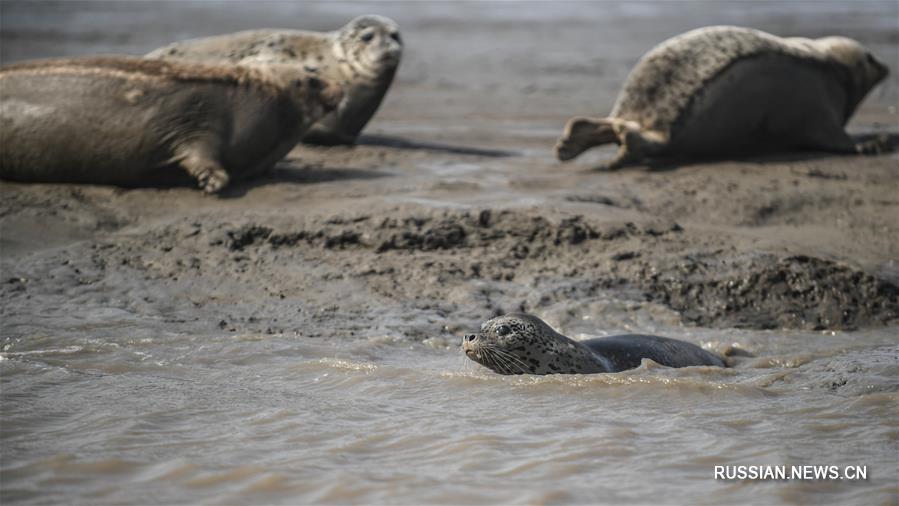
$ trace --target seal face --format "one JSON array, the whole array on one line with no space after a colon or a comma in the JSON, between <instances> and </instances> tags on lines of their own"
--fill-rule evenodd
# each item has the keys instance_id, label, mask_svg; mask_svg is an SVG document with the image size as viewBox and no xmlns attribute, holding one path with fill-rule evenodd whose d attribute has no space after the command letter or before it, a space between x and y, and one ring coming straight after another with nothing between
<instances>
[{"instance_id":1,"label":"seal face","mask_svg":"<svg viewBox=\"0 0 899 506\"><path fill-rule=\"evenodd\" d=\"M638 367L644 357L669 367L682 367L702 365L727 367L722 358L691 343L657 336L635 335L612 336L581 341L576 341L558 333L536 316L525 314L507 314L485 322L478 333L464 336L462 346L464 353L471 359L500 374L510 375L527 374L586 374L610 372L617 372Z\"/></svg>"},{"instance_id":2,"label":"seal face","mask_svg":"<svg viewBox=\"0 0 899 506\"><path fill-rule=\"evenodd\" d=\"M397 24L388 18L375 15L365 15L354 19L336 33L336 44L335 53L343 57L355 73L352 77L360 77L365 78L370 82L376 82L385 74L394 72L398 66L402 55L402 41Z\"/></svg>"},{"instance_id":3,"label":"seal face","mask_svg":"<svg viewBox=\"0 0 899 506\"><path fill-rule=\"evenodd\" d=\"M297 30L273 29L254 30L177 42L150 52L146 57L157 59L185 59L194 61L262 66L273 64L286 64L317 73L324 79L339 83L345 96L335 112L327 115L314 125L303 138L303 142L318 144L352 144L378 108L391 84L401 59L403 46L398 25L386 17L374 15L365 15L356 18L336 31L323 33Z\"/></svg>"},{"instance_id":4,"label":"seal face","mask_svg":"<svg viewBox=\"0 0 899 506\"><path fill-rule=\"evenodd\" d=\"M532 315L522 314L509 314L489 320L482 325L479 333L466 335L463 340L463 350L469 358L501 374L568 374L610 372L611 367L582 345L556 332L542 320Z\"/></svg>"},{"instance_id":5,"label":"seal face","mask_svg":"<svg viewBox=\"0 0 899 506\"><path fill-rule=\"evenodd\" d=\"M782 38L758 30L729 26L716 26L694 30L665 41L643 56L629 75L608 118L575 117L569 120L555 148L557 156L562 161L570 160L591 147L613 142L621 146L617 157L607 168L617 168L646 158L677 155L704 156L765 149L809 149L840 153L877 152L877 146L855 145L843 127L867 93L887 75L888 69L858 42L844 37L827 37L819 39Z\"/></svg>"},{"instance_id":6,"label":"seal face","mask_svg":"<svg viewBox=\"0 0 899 506\"><path fill-rule=\"evenodd\" d=\"M249 177L269 169L288 152L312 123L336 107L342 97L339 87L293 66L273 65L262 69L152 60L133 57L92 57L34 61L0 67L0 148L0 177L10 180L138 185L162 182L183 168L208 194L220 191L232 179Z\"/></svg>"}]
</instances>

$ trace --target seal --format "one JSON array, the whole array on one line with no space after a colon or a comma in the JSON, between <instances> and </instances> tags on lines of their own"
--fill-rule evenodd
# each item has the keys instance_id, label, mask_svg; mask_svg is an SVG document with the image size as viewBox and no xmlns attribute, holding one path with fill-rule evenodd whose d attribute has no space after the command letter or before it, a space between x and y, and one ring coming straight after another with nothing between
<instances>
[{"instance_id":1,"label":"seal","mask_svg":"<svg viewBox=\"0 0 899 506\"><path fill-rule=\"evenodd\" d=\"M391 84L401 59L403 45L398 26L395 22L385 17L374 15L364 15L354 19L338 30L324 33L297 30L271 29L252 30L173 43L148 53L147 58L182 59L206 62L242 64L284 63L319 73L322 78L339 83L343 87L344 98L335 112L327 115L312 127L303 139L305 143L328 145L353 144L362 130L377 110Z\"/></svg>"},{"instance_id":2,"label":"seal","mask_svg":"<svg viewBox=\"0 0 899 506\"><path fill-rule=\"evenodd\" d=\"M615 169L647 158L677 156L699 157L768 150L804 149L846 154L877 153L883 148L877 141L857 145L843 128L867 93L887 76L889 70L858 42L839 36L816 39L782 38L754 29L730 26L714 26L693 30L665 41L643 56L629 75L608 118L575 117L570 119L555 147L558 160L572 160L590 147L611 143L620 145L617 157L605 167Z\"/></svg>"},{"instance_id":3,"label":"seal","mask_svg":"<svg viewBox=\"0 0 899 506\"><path fill-rule=\"evenodd\" d=\"M553 374L585 374L618 372L638 367L643 359L647 358L668 367L709 366L727 367L724 359L691 343L664 337L644 335L620 335L577 341L560 334L538 317L526 314L508 314L488 320L482 325L479 333L466 335L463 339L463 350L468 357L498 373L507 375L528 374L542 375Z\"/></svg>"},{"instance_id":4,"label":"seal","mask_svg":"<svg viewBox=\"0 0 899 506\"><path fill-rule=\"evenodd\" d=\"M284 157L314 122L336 107L341 98L340 88L294 66L274 65L259 69L236 66L216 66L128 57L112 56L65 59L38 60L0 67L0 178L32 182L80 182L137 186L187 172L207 194L218 192L233 179L247 178L268 170Z\"/></svg>"}]
</instances>

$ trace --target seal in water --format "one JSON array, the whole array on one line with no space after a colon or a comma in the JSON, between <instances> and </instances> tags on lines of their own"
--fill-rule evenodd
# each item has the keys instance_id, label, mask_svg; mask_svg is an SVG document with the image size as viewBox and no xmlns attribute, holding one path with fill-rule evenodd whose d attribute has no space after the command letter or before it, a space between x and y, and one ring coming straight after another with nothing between
<instances>
[{"instance_id":1,"label":"seal in water","mask_svg":"<svg viewBox=\"0 0 899 506\"><path fill-rule=\"evenodd\" d=\"M311 124L336 107L341 98L340 88L294 66L273 65L258 69L235 66L216 66L112 56L32 61L0 67L0 177L11 180L37 182L79 182L128 185L152 184L156 179L175 179L185 171L208 193L218 192L232 179L249 177L272 168L298 141Z\"/></svg>"},{"instance_id":2,"label":"seal in water","mask_svg":"<svg viewBox=\"0 0 899 506\"><path fill-rule=\"evenodd\" d=\"M526 314L506 314L483 323L479 333L466 335L463 339L463 350L468 357L500 374L512 375L523 374L584 374L617 372L638 367L643 359L647 358L668 367L709 366L728 367L722 358L691 343L663 337L644 335L621 335L576 341L558 333L538 317Z\"/></svg>"},{"instance_id":3,"label":"seal in water","mask_svg":"<svg viewBox=\"0 0 899 506\"><path fill-rule=\"evenodd\" d=\"M629 75L608 118L573 117L569 120L555 148L559 161L571 160L589 148L609 143L620 144L618 155L606 168L614 169L652 157L677 156L711 156L760 150L806 149L848 154L881 152L881 140L856 145L843 128L865 95L888 74L888 69L859 43L846 37L804 38L781 38L755 29L727 26L715 26L694 30L665 41L643 56Z\"/></svg>"},{"instance_id":4,"label":"seal in water","mask_svg":"<svg viewBox=\"0 0 899 506\"><path fill-rule=\"evenodd\" d=\"M354 19L338 30L325 33L295 30L273 29L252 30L173 43L153 51L146 56L150 58L181 59L210 62L246 64L283 63L318 72L322 78L339 83L343 87L344 98L335 112L327 115L309 130L302 142L329 145L354 143L363 128L375 113L389 88L399 64L402 52L402 42L397 23L387 18L375 15L364 15Z\"/></svg>"}]
</instances>

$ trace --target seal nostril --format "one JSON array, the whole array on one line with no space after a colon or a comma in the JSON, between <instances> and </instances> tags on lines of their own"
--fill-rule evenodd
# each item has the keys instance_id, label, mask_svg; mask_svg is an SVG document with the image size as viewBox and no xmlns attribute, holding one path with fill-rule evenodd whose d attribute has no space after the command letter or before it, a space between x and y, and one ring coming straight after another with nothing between
<instances>
[{"instance_id":1,"label":"seal nostril","mask_svg":"<svg viewBox=\"0 0 899 506\"><path fill-rule=\"evenodd\" d=\"M465 341L473 341L476 339L476 335L473 334L469 334L464 337Z\"/></svg>"}]
</instances>

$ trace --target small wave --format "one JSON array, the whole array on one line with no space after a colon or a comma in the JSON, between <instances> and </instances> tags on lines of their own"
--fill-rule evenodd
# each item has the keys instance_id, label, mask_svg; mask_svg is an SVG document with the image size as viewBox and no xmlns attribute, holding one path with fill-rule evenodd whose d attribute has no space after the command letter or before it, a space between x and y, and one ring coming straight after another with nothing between
<instances>
[{"instance_id":1,"label":"small wave","mask_svg":"<svg viewBox=\"0 0 899 506\"><path fill-rule=\"evenodd\" d=\"M32 356L44 356L67 355L78 353L85 350L82 346L73 345L64 347L23 351L8 351L0 352L0 357L7 358L12 358Z\"/></svg>"}]
</instances>

